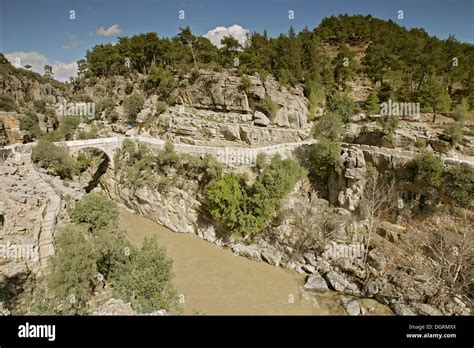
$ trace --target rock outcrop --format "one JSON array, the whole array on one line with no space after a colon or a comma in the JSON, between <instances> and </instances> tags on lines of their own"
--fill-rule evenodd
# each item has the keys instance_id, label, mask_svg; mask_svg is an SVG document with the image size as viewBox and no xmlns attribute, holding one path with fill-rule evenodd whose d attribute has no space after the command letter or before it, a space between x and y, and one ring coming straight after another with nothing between
<instances>
[{"instance_id":1,"label":"rock outcrop","mask_svg":"<svg viewBox=\"0 0 474 348\"><path fill-rule=\"evenodd\" d=\"M119 315L123 316L130 315L143 315L136 312L132 307L130 303L125 303L122 299L117 299L111 298L91 314L93 315L100 316L114 316ZM158 310L144 315L156 316L160 316L167 315L167 312L164 310Z\"/></svg>"},{"instance_id":2,"label":"rock outcrop","mask_svg":"<svg viewBox=\"0 0 474 348\"><path fill-rule=\"evenodd\" d=\"M344 208L350 211L354 211L356 209L361 198L362 193L365 186L365 180L367 172L365 158L363 153L358 147L350 147L343 150L342 157L344 167L341 173L334 171L330 172L328 183L329 193L329 201L333 204Z\"/></svg>"},{"instance_id":3,"label":"rock outcrop","mask_svg":"<svg viewBox=\"0 0 474 348\"><path fill-rule=\"evenodd\" d=\"M0 145L19 144L23 143L24 137L24 133L20 129L20 115L15 112L0 112Z\"/></svg>"},{"instance_id":4,"label":"rock outcrop","mask_svg":"<svg viewBox=\"0 0 474 348\"><path fill-rule=\"evenodd\" d=\"M53 104L57 102L56 96L64 95L66 89L65 85L55 80L49 80L35 73L21 68L17 69L13 67L3 54L0 54L1 77L0 80L0 94L7 94L14 97L17 102L27 102L37 100L42 100L50 104Z\"/></svg>"}]
</instances>

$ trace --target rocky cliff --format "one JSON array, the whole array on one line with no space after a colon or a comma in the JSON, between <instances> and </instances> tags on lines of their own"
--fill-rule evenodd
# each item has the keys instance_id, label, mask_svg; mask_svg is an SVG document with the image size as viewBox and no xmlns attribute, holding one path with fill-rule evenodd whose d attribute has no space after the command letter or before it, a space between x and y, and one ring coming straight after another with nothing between
<instances>
[{"instance_id":1,"label":"rocky cliff","mask_svg":"<svg viewBox=\"0 0 474 348\"><path fill-rule=\"evenodd\" d=\"M22 103L27 103L36 100L42 100L49 104L56 104L58 96L64 96L66 92L66 86L63 84L55 80L45 78L38 74L25 69L13 67L4 56L0 52L0 94L6 94L14 97L17 102Z\"/></svg>"},{"instance_id":2,"label":"rocky cliff","mask_svg":"<svg viewBox=\"0 0 474 348\"><path fill-rule=\"evenodd\" d=\"M244 88L239 77L227 72L217 72L200 70L196 78L192 73L177 80L177 89L173 92L177 103L157 112L160 97L156 94L147 95L142 109L136 116L137 129L133 132L171 138L185 143L228 142L239 142L249 145L266 144L298 141L307 137L310 129L308 121L308 103L301 86L290 88L283 87L271 76L264 81L254 76L249 76L249 85ZM83 93L86 97L98 102L105 98L113 100L113 111L117 113L119 120L113 124L106 122L103 126L111 132L127 133L127 121L123 104L128 95L135 93L142 93L142 86L145 76L139 74L133 78L119 77L113 81L104 78L91 80L88 84L74 93ZM265 98L272 101L275 106L275 113L271 115L258 107L258 103ZM103 111L97 116L106 121L107 112Z\"/></svg>"},{"instance_id":3,"label":"rocky cliff","mask_svg":"<svg viewBox=\"0 0 474 348\"><path fill-rule=\"evenodd\" d=\"M269 226L265 233L249 244L233 238L222 232L207 216L205 207L196 187L192 183L188 183L180 188L172 187L165 194L147 187L132 191L119 185L119 179L109 172L106 179L102 181L104 190L116 201L141 215L169 228L175 232L196 234L201 238L221 246L230 247L235 254L257 261L263 261L273 265L288 268L309 276L303 290L304 296L314 296L329 289L343 293L347 296L342 303L350 315L363 315L368 311L360 306L366 297L375 299L379 302L389 306L397 315L415 315L466 314L470 312L465 300L460 297L451 298L446 306L439 309L425 302L426 298L431 298L438 294L433 282L441 281L436 276L430 277L422 273L416 279L407 268L393 269L393 261L403 256L391 249L393 243L399 243L399 233L406 233L402 227L387 223L379 228L374 238L375 242L368 255L367 264L363 261L364 248L359 238L367 233L367 221L355 221L346 209L330 208L328 201L317 199L313 204L308 184L300 184L284 202L277 213L279 217ZM317 239L317 243L305 247L305 241L312 240L310 230L301 229L301 217L309 227L313 222L322 231L326 228L332 231L328 239ZM363 154L349 150L345 159L352 164L347 168L362 172ZM308 206L314 209L314 215L305 215ZM286 215L284 211L291 211L295 214Z\"/></svg>"}]
</instances>

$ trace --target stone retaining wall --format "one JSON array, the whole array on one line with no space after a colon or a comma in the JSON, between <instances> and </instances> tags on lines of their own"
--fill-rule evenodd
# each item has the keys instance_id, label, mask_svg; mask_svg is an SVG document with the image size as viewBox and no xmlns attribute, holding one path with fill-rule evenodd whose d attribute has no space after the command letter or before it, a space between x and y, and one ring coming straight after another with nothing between
<instances>
[{"instance_id":1,"label":"stone retaining wall","mask_svg":"<svg viewBox=\"0 0 474 348\"><path fill-rule=\"evenodd\" d=\"M31 153L25 152L16 154L24 161L25 165L28 169L28 178L37 189L45 192L48 198L48 204L46 209L43 214L43 219L41 223L41 228L38 237L38 245L40 268L40 272L46 269L49 257L55 255L54 240L54 236L57 219L61 209L61 199L59 195L57 195L53 188L43 179L31 159Z\"/></svg>"}]
</instances>

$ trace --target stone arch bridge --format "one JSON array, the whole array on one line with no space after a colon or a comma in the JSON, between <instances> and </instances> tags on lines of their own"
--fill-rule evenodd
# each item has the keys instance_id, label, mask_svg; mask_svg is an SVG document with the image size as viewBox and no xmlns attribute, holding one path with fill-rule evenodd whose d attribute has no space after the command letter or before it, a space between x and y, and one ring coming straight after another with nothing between
<instances>
[{"instance_id":1,"label":"stone arch bridge","mask_svg":"<svg viewBox=\"0 0 474 348\"><path fill-rule=\"evenodd\" d=\"M246 147L229 147L207 146L183 144L174 144L175 152L202 155L209 154L215 156L218 160L227 165L244 165L255 166L257 155L263 153L272 156L278 153L284 158L288 158L296 148L303 145L315 143L315 140L307 140L299 142L287 143L252 148ZM166 141L156 138L141 136L135 136L133 137L113 137L59 142L55 144L67 146L70 150L77 150L89 148L94 148L102 151L108 156L110 165L114 169L114 153L116 149L121 147L124 140L127 139L144 143L153 148L164 148ZM420 153L395 149L383 148L368 145L350 144L345 143L343 147L349 147L380 154L385 156L408 160L413 158ZM444 163L453 165L464 163L474 165L474 159L471 157L448 157L441 154L440 158ZM20 145L11 145L3 148L12 150L15 152L29 152L35 143Z\"/></svg>"},{"instance_id":2,"label":"stone arch bridge","mask_svg":"<svg viewBox=\"0 0 474 348\"><path fill-rule=\"evenodd\" d=\"M255 166L257 155L262 152L270 156L274 155L278 153L285 158L289 157L294 149L304 144L309 144L314 141L303 141L301 142L289 143L260 147L251 148L241 147L218 147L194 145L182 144L173 144L176 152L200 155L210 154L214 156L220 161L227 165L244 165ZM72 150L77 150L89 148L94 148L102 151L108 156L110 165L114 168L114 153L116 149L121 147L124 140L127 139L144 143L153 148L163 149L167 141L150 137L137 136L133 137L114 137L94 139L69 141L57 143L64 145Z\"/></svg>"}]
</instances>

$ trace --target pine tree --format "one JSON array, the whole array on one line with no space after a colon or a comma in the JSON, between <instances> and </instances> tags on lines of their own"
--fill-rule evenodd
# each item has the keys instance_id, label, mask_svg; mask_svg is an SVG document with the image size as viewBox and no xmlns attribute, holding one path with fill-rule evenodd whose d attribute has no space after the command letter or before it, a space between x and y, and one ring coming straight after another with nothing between
<instances>
[{"instance_id":1,"label":"pine tree","mask_svg":"<svg viewBox=\"0 0 474 348\"><path fill-rule=\"evenodd\" d=\"M356 70L356 64L354 58L354 53L350 51L346 45L340 45L338 53L334 60L334 78L337 85L342 87L345 89L347 81L351 79L354 75Z\"/></svg>"},{"instance_id":2,"label":"pine tree","mask_svg":"<svg viewBox=\"0 0 474 348\"><path fill-rule=\"evenodd\" d=\"M434 123L436 119L437 114L441 112L448 111L451 105L451 100L447 91L445 87L435 76L431 75L422 85L420 92L420 98L423 105L431 108L433 112L433 118L432 122Z\"/></svg>"},{"instance_id":3,"label":"pine tree","mask_svg":"<svg viewBox=\"0 0 474 348\"><path fill-rule=\"evenodd\" d=\"M371 91L366 100L365 105L367 116L371 116L380 112L380 108L379 99L377 96L377 94L374 90L372 91Z\"/></svg>"}]
</instances>

